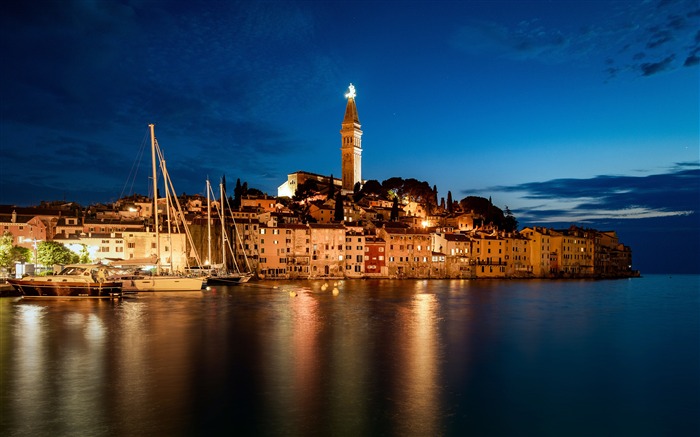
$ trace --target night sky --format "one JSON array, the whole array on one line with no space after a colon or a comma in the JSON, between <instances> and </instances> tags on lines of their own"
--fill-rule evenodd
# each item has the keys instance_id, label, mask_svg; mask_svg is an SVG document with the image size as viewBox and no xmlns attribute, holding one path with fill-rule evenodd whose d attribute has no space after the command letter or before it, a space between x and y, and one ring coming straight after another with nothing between
<instances>
[{"instance_id":1,"label":"night sky","mask_svg":"<svg viewBox=\"0 0 700 437\"><path fill-rule=\"evenodd\" d=\"M522 225L565 227L571 224L603 230L614 229L634 253L634 265L643 272L700 273L700 7L697 0L567 1L437 1L242 1L187 2L183 1L62 1L4 2L0 19L2 78L0 85L0 204L33 205L45 200L108 202L133 193L149 195L150 155L141 155L152 122L177 193L205 194L205 180L240 180L273 196L290 172L301 170L340 177L340 130L348 84L353 83L363 135L363 179L414 178L437 186L440 197L490 196L497 207L510 207Z\"/></svg>"}]
</instances>

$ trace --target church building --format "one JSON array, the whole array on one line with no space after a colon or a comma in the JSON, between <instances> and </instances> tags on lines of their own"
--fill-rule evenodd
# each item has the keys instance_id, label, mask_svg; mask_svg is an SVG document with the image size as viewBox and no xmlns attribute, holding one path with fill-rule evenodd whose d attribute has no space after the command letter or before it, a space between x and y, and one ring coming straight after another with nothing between
<instances>
[{"instance_id":1,"label":"church building","mask_svg":"<svg viewBox=\"0 0 700 437\"><path fill-rule=\"evenodd\" d=\"M352 193L357 182L362 183L361 170L361 156L362 152L361 141L362 133L355 101L356 92L354 87L351 83L346 94L347 103L344 118L341 125L341 164L342 170L340 179L324 176L304 171L299 171L289 174L286 182L278 187L278 197L292 197L296 192L299 186L309 179L313 179L323 185L327 186L331 183L342 188L343 193Z\"/></svg>"},{"instance_id":2,"label":"church building","mask_svg":"<svg viewBox=\"0 0 700 437\"><path fill-rule=\"evenodd\" d=\"M355 101L356 92L354 86L350 83L348 91L345 96L348 100L341 130L342 145L341 149L342 153L342 190L348 192L352 192L356 183L362 183L361 174L361 152L362 154L361 141L362 133Z\"/></svg>"}]
</instances>

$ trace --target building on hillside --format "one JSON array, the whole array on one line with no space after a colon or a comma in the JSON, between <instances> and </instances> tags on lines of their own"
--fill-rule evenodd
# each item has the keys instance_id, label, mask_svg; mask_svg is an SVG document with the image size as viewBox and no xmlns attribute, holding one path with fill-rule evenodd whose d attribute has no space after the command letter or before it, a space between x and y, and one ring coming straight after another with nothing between
<instances>
[{"instance_id":1,"label":"building on hillside","mask_svg":"<svg viewBox=\"0 0 700 437\"><path fill-rule=\"evenodd\" d=\"M130 231L135 232L142 232L147 230L143 221L139 220L107 219L96 219L84 218L82 225L82 234L99 233L105 233L126 232ZM72 227L61 227L61 231L73 231L75 227L71 226ZM67 218L72 223L74 222ZM57 231L59 229L57 225Z\"/></svg>"},{"instance_id":2,"label":"building on hillside","mask_svg":"<svg viewBox=\"0 0 700 437\"><path fill-rule=\"evenodd\" d=\"M34 250L38 242L50 240L49 231L46 222L37 216L29 215L22 215L18 214L14 211L10 214L0 214L0 236L8 233L12 235L12 244L21 247Z\"/></svg>"},{"instance_id":3,"label":"building on hillside","mask_svg":"<svg viewBox=\"0 0 700 437\"><path fill-rule=\"evenodd\" d=\"M287 181L278 187L278 197L293 197L296 193L297 189L308 180L316 181L319 189L326 192L331 183L331 177L304 171L298 171L287 175ZM341 189L342 185L341 179L333 177L332 182L336 190Z\"/></svg>"},{"instance_id":4,"label":"building on hillside","mask_svg":"<svg viewBox=\"0 0 700 437\"><path fill-rule=\"evenodd\" d=\"M311 204L308 211L310 217L311 217L318 223L331 224L334 220L335 209L333 205L332 207L331 201L318 201Z\"/></svg>"},{"instance_id":5,"label":"building on hillside","mask_svg":"<svg viewBox=\"0 0 700 437\"><path fill-rule=\"evenodd\" d=\"M63 236L64 238L71 235L79 235L85 231L83 224L83 219L76 217L62 217L57 220L55 230L55 236Z\"/></svg>"},{"instance_id":6,"label":"building on hillside","mask_svg":"<svg viewBox=\"0 0 700 437\"><path fill-rule=\"evenodd\" d=\"M21 207L10 205L0 205L0 216L8 216L9 220L5 219L5 222L11 222L12 215L36 217L43 222L46 228L46 239L51 240L55 234L55 228L59 218L66 216L78 217L81 212L77 204L72 203L62 204L56 208L47 208L48 204L42 202L43 207Z\"/></svg>"},{"instance_id":7,"label":"building on hillside","mask_svg":"<svg viewBox=\"0 0 700 437\"><path fill-rule=\"evenodd\" d=\"M290 211L279 211L277 212L263 212L258 215L258 219L260 223L266 223L268 226L273 227L281 226L284 224L297 224L301 223L300 217L296 214Z\"/></svg>"},{"instance_id":8,"label":"building on hillside","mask_svg":"<svg viewBox=\"0 0 700 437\"><path fill-rule=\"evenodd\" d=\"M266 195L260 196L255 196L247 195L241 197L241 208L249 207L257 211L257 213L268 212L275 212L277 209L277 199Z\"/></svg>"},{"instance_id":9,"label":"building on hillside","mask_svg":"<svg viewBox=\"0 0 700 437\"><path fill-rule=\"evenodd\" d=\"M464 212L460 213L454 213L449 215L444 218L444 226L451 227L460 232L464 232L471 231L475 229L475 215L470 212Z\"/></svg>"}]
</instances>

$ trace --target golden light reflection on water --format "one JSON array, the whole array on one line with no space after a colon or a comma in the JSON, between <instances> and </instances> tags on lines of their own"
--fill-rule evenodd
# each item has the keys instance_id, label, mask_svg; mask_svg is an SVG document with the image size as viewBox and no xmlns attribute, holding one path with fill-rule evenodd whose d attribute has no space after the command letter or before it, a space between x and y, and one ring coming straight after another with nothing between
<instances>
[{"instance_id":1,"label":"golden light reflection on water","mask_svg":"<svg viewBox=\"0 0 700 437\"><path fill-rule=\"evenodd\" d=\"M407 436L412 435L419 436L440 435L439 420L440 414L439 391L439 343L437 330L438 312L438 306L437 295L422 293L414 295L410 311L401 314L407 319L401 324L406 328L403 336L406 346L400 349L405 353L401 358L404 365L398 368L402 370L400 377L401 395L397 403L398 413L401 420L397 422L397 435ZM424 290L427 285L419 282L415 285L417 289Z\"/></svg>"},{"instance_id":2,"label":"golden light reflection on water","mask_svg":"<svg viewBox=\"0 0 700 437\"><path fill-rule=\"evenodd\" d=\"M147 394L152 372L148 364L149 332L147 323L148 317L148 308L146 303L137 301L125 302L120 306L117 319L120 334L115 341L115 347L118 352L115 357L117 361L117 370L112 376L114 383L119 389L120 395L115 397L115 409L130 420L120 422L119 431L125 435L136 435L148 419L153 401Z\"/></svg>"},{"instance_id":3,"label":"golden light reflection on water","mask_svg":"<svg viewBox=\"0 0 700 437\"><path fill-rule=\"evenodd\" d=\"M18 305L12 330L14 347L7 354L12 357L11 368L22 370L12 373L13 378L3 378L3 384L12 385L13 399L13 405L9 405L16 416L19 423L34 424L43 418L42 407L47 407L46 402L48 395L46 386L49 382L45 377L50 372L45 368L46 360L46 338L44 334L46 327L42 319L48 308L36 305Z\"/></svg>"},{"instance_id":4,"label":"golden light reflection on water","mask_svg":"<svg viewBox=\"0 0 700 437\"><path fill-rule=\"evenodd\" d=\"M320 362L315 354L319 330L318 303L308 289L303 289L283 287L274 298L284 302L273 321L268 341L263 344L263 355L268 358L261 363L269 368L263 372L270 377L265 382L266 403L269 407L270 423L273 429L281 423L286 424L291 434L302 434L304 424L297 419L313 412L320 406L315 403L318 385L317 381L320 374Z\"/></svg>"}]
</instances>

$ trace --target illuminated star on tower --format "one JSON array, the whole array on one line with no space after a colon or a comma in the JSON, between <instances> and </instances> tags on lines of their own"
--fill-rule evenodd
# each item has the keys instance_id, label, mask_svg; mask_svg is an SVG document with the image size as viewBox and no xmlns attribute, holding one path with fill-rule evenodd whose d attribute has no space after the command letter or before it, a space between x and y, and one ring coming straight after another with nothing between
<instances>
[{"instance_id":1,"label":"illuminated star on tower","mask_svg":"<svg viewBox=\"0 0 700 437\"><path fill-rule=\"evenodd\" d=\"M348 91L345 95L346 98L350 99L354 99L356 95L356 93L354 85L351 82L348 89Z\"/></svg>"}]
</instances>

